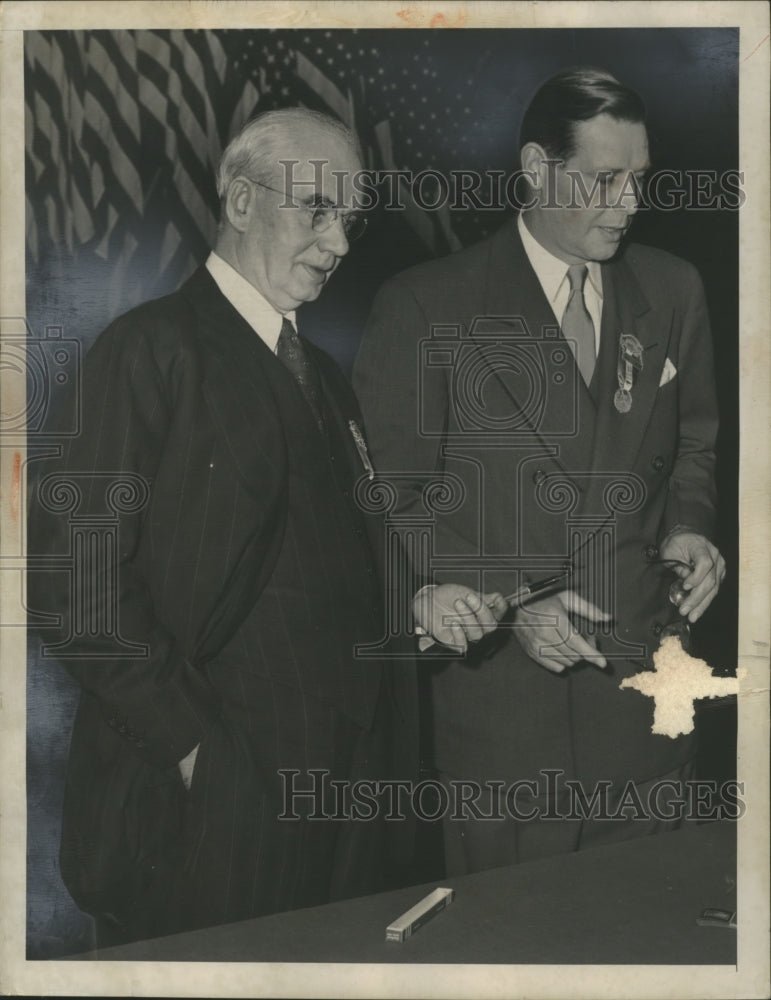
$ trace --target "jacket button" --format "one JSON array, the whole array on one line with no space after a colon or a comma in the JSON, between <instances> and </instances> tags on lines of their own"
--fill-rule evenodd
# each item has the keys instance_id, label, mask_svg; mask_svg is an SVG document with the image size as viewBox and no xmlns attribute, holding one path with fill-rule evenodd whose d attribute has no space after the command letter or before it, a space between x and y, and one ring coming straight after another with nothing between
<instances>
[{"instance_id":1,"label":"jacket button","mask_svg":"<svg viewBox=\"0 0 771 1000\"><path fill-rule=\"evenodd\" d=\"M125 724L122 724L118 726L117 731L120 735L125 736L128 732L127 728Z\"/></svg>"},{"instance_id":2,"label":"jacket button","mask_svg":"<svg viewBox=\"0 0 771 1000\"><path fill-rule=\"evenodd\" d=\"M118 722L117 717L114 716L109 719L107 724L111 728L116 729L118 725Z\"/></svg>"},{"instance_id":3,"label":"jacket button","mask_svg":"<svg viewBox=\"0 0 771 1000\"><path fill-rule=\"evenodd\" d=\"M534 472L532 477L532 481L535 485L539 485L546 478L546 474L543 470L539 469Z\"/></svg>"},{"instance_id":4,"label":"jacket button","mask_svg":"<svg viewBox=\"0 0 771 1000\"><path fill-rule=\"evenodd\" d=\"M665 465L665 461L664 457L660 455L656 455L652 461L652 465L655 471L661 471Z\"/></svg>"},{"instance_id":5,"label":"jacket button","mask_svg":"<svg viewBox=\"0 0 771 1000\"><path fill-rule=\"evenodd\" d=\"M655 637L660 636L663 630L663 626L660 622L655 622L652 626L651 630Z\"/></svg>"},{"instance_id":6,"label":"jacket button","mask_svg":"<svg viewBox=\"0 0 771 1000\"><path fill-rule=\"evenodd\" d=\"M138 739L136 743L137 750L138 749L145 749L148 745L146 741L142 739Z\"/></svg>"},{"instance_id":7,"label":"jacket button","mask_svg":"<svg viewBox=\"0 0 771 1000\"><path fill-rule=\"evenodd\" d=\"M658 559L659 555L659 551L658 547L654 544L650 544L644 547L643 552L645 558L651 561Z\"/></svg>"}]
</instances>

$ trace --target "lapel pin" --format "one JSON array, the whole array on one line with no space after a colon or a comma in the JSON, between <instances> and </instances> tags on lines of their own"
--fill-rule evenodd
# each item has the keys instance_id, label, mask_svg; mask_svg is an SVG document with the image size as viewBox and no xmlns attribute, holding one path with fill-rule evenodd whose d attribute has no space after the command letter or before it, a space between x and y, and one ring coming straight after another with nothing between
<instances>
[{"instance_id":1,"label":"lapel pin","mask_svg":"<svg viewBox=\"0 0 771 1000\"><path fill-rule=\"evenodd\" d=\"M374 478L375 472L369 456L367 446L363 435L358 425L355 420L351 419L348 423L350 431L354 441L365 470L370 480Z\"/></svg>"},{"instance_id":2,"label":"lapel pin","mask_svg":"<svg viewBox=\"0 0 771 1000\"><path fill-rule=\"evenodd\" d=\"M614 395L614 405L619 413L628 413L631 409L633 400L631 391L634 384L635 373L643 370L643 347L639 340L633 335L621 333L619 343L619 357L617 369L617 377L618 387Z\"/></svg>"}]
</instances>

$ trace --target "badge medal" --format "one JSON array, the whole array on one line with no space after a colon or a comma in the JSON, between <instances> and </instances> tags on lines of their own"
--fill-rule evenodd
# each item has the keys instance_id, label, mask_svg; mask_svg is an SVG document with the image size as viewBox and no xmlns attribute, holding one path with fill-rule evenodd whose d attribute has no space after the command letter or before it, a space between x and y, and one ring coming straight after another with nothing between
<instances>
[{"instance_id":1,"label":"badge medal","mask_svg":"<svg viewBox=\"0 0 771 1000\"><path fill-rule=\"evenodd\" d=\"M370 480L374 479L375 473L374 468L371 462L364 437L356 421L351 419L348 423L350 431L367 475Z\"/></svg>"},{"instance_id":2,"label":"badge medal","mask_svg":"<svg viewBox=\"0 0 771 1000\"><path fill-rule=\"evenodd\" d=\"M630 412L633 402L631 390L634 384L635 372L642 371L643 367L643 347L637 338L632 335L621 333L619 344L619 358L617 370L618 387L614 396L614 406L620 414Z\"/></svg>"}]
</instances>

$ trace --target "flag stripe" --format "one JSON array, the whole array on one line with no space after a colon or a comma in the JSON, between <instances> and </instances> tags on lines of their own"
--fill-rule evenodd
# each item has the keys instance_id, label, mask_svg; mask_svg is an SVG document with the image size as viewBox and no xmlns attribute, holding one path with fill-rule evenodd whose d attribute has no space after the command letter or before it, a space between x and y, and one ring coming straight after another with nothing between
<instances>
[{"instance_id":1,"label":"flag stripe","mask_svg":"<svg viewBox=\"0 0 771 1000\"><path fill-rule=\"evenodd\" d=\"M278 107L304 106L331 113L358 131L368 168L425 167L433 158L432 144L441 143L457 109L448 94L430 115L419 89L435 76L429 36L414 45L420 49L398 70L379 53L376 42L356 33L290 29L245 31L154 29L148 30L25 32L25 165L29 254L38 262L60 243L71 253L97 253L119 272L110 294L139 298L170 287L162 284L182 276L203 259L215 236L219 205L213 176L224 144L256 113ZM404 219L433 253L461 246L449 208L427 213L411 200L406 187Z\"/></svg>"},{"instance_id":2,"label":"flag stripe","mask_svg":"<svg viewBox=\"0 0 771 1000\"><path fill-rule=\"evenodd\" d=\"M103 85L101 91L109 93L114 107L118 114L120 123L125 125L131 132L136 143L140 142L139 112L135 95L137 81L136 68L136 45L129 31L119 31L114 38L105 33L98 33L90 40L89 66Z\"/></svg>"},{"instance_id":3,"label":"flag stripe","mask_svg":"<svg viewBox=\"0 0 771 1000\"><path fill-rule=\"evenodd\" d=\"M260 95L258 91L251 81L247 81L244 87L243 92L233 112L230 122L228 137L230 138L235 136L252 116L259 103Z\"/></svg>"},{"instance_id":4,"label":"flag stripe","mask_svg":"<svg viewBox=\"0 0 771 1000\"><path fill-rule=\"evenodd\" d=\"M202 134L206 126L205 104L201 91L196 82L196 58L185 38L184 32L175 29L171 34L171 68L180 84L181 95Z\"/></svg>"}]
</instances>

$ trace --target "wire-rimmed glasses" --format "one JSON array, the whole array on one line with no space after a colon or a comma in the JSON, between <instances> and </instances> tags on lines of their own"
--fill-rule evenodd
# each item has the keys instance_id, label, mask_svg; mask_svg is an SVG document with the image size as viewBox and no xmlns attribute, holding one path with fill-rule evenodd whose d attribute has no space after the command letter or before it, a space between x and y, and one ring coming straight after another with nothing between
<instances>
[{"instance_id":1,"label":"wire-rimmed glasses","mask_svg":"<svg viewBox=\"0 0 771 1000\"><path fill-rule=\"evenodd\" d=\"M345 211L330 203L326 198L317 194L308 201L290 201L288 207L301 207L311 213L310 222L312 230L318 234L322 234L327 231L339 220L342 226L347 241L351 243L358 239L365 232L367 225L367 217L361 212L354 210ZM261 187L276 193L282 194L289 200L292 196L286 191L273 187L253 178L249 177L247 179Z\"/></svg>"}]
</instances>

